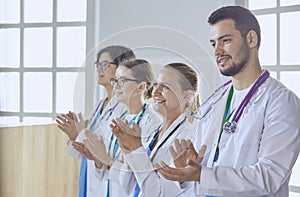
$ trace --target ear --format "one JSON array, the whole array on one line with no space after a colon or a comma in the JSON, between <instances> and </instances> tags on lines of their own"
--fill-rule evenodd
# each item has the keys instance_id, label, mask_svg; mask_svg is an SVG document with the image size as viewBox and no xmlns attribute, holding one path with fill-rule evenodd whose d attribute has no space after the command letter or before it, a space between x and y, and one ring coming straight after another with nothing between
<instances>
[{"instance_id":1,"label":"ear","mask_svg":"<svg viewBox=\"0 0 300 197\"><path fill-rule=\"evenodd\" d=\"M193 95L194 91L190 90L186 90L185 92L184 90L184 100L185 102L189 102L191 99Z\"/></svg>"},{"instance_id":2,"label":"ear","mask_svg":"<svg viewBox=\"0 0 300 197\"><path fill-rule=\"evenodd\" d=\"M256 32L254 30L250 30L247 34L246 36L246 40L249 47L252 48L257 47L258 38Z\"/></svg>"},{"instance_id":3,"label":"ear","mask_svg":"<svg viewBox=\"0 0 300 197\"><path fill-rule=\"evenodd\" d=\"M141 92L142 92L147 89L147 85L146 82L140 82L138 85L138 91Z\"/></svg>"}]
</instances>

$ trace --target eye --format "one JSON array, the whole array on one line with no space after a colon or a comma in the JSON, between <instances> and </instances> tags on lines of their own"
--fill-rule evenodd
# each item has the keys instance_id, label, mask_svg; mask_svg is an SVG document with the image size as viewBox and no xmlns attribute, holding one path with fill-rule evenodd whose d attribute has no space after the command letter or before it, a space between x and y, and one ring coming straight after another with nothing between
<instances>
[{"instance_id":1,"label":"eye","mask_svg":"<svg viewBox=\"0 0 300 197\"><path fill-rule=\"evenodd\" d=\"M103 61L102 63L102 67L107 67L109 64L109 62L107 61Z\"/></svg>"},{"instance_id":2,"label":"eye","mask_svg":"<svg viewBox=\"0 0 300 197\"><path fill-rule=\"evenodd\" d=\"M111 77L110 82L111 86L113 87L117 81L116 79L112 78Z\"/></svg>"},{"instance_id":3,"label":"eye","mask_svg":"<svg viewBox=\"0 0 300 197\"><path fill-rule=\"evenodd\" d=\"M123 86L126 82L127 81L126 78L119 78L118 81L119 86Z\"/></svg>"},{"instance_id":4,"label":"eye","mask_svg":"<svg viewBox=\"0 0 300 197\"><path fill-rule=\"evenodd\" d=\"M153 85L154 88L157 88L158 87L158 83L154 82Z\"/></svg>"},{"instance_id":5,"label":"eye","mask_svg":"<svg viewBox=\"0 0 300 197\"><path fill-rule=\"evenodd\" d=\"M230 39L224 39L223 42L226 43L230 42L232 40Z\"/></svg>"},{"instance_id":6,"label":"eye","mask_svg":"<svg viewBox=\"0 0 300 197\"><path fill-rule=\"evenodd\" d=\"M168 90L171 89L167 86L163 84L162 85L162 89L164 90Z\"/></svg>"}]
</instances>

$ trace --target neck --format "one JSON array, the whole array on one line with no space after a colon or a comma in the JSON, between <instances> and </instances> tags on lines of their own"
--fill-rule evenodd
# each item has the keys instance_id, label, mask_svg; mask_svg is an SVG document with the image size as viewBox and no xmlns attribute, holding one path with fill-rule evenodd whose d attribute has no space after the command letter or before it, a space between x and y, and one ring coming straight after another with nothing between
<instances>
[{"instance_id":1,"label":"neck","mask_svg":"<svg viewBox=\"0 0 300 197\"><path fill-rule=\"evenodd\" d=\"M245 68L237 74L232 77L232 83L234 88L238 90L242 90L247 88L250 87L261 74L262 72L262 70L258 61L258 60L252 63L246 63L249 65L245 65Z\"/></svg>"},{"instance_id":2,"label":"neck","mask_svg":"<svg viewBox=\"0 0 300 197\"><path fill-rule=\"evenodd\" d=\"M108 104L112 97L113 93L112 88L106 87L105 85L105 87L107 94L107 99L104 101L103 108L105 108L107 104Z\"/></svg>"},{"instance_id":3,"label":"neck","mask_svg":"<svg viewBox=\"0 0 300 197\"><path fill-rule=\"evenodd\" d=\"M141 99L131 99L131 102L127 105L128 113L131 114L137 114L142 110L144 105L144 101Z\"/></svg>"},{"instance_id":4,"label":"neck","mask_svg":"<svg viewBox=\"0 0 300 197\"><path fill-rule=\"evenodd\" d=\"M181 114L177 114L173 115L174 114L167 116L164 121L163 124L162 129L159 135L159 139L161 138L166 131L171 125L180 115Z\"/></svg>"}]
</instances>

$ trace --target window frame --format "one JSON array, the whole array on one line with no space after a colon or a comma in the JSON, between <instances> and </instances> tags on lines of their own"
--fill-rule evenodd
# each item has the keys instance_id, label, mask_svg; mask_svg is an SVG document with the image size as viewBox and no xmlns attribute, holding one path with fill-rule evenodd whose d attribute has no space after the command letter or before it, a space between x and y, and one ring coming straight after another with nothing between
<instances>
[{"instance_id":1,"label":"window frame","mask_svg":"<svg viewBox=\"0 0 300 197\"><path fill-rule=\"evenodd\" d=\"M86 46L85 57L87 58L90 51L95 47L96 39L95 35L99 32L98 25L96 25L98 22L96 9L100 7L100 2L93 0L86 0L87 5L86 9L86 21L57 22L57 4L58 0L53 0L52 18L52 22L36 22L24 23L24 0L19 0L20 4L20 19L19 23L0 23L0 29L19 29L20 33L20 58L19 67L14 68L4 67L0 67L0 72L5 73L15 72L19 73L19 89L20 87L19 96L19 111L14 112L8 111L0 111L0 116L11 117L19 117L19 121L18 125L22 124L24 117L51 118L53 122L57 115L57 111L56 107L57 99L56 91L59 85L57 82L57 73L63 72L68 73L81 72L85 74L85 76L93 76L94 69L92 66L82 67L57 67L56 61L57 57L57 28L64 27L86 27ZM50 113L42 112L24 112L24 73L31 72L35 73L42 72L52 73L52 108ZM24 67L24 32L25 28L42 28L44 27L48 27L52 28L52 67ZM89 104L94 102L94 92L90 88L95 82L94 77L86 77L85 82L85 109L90 108ZM85 63L88 65L95 60L84 59ZM5 124L0 126L2 127L13 126L11 125Z\"/></svg>"},{"instance_id":2,"label":"window frame","mask_svg":"<svg viewBox=\"0 0 300 197\"><path fill-rule=\"evenodd\" d=\"M284 13L295 12L299 12L300 10L300 4L298 5L287 6L281 7L280 2L280 0L276 0L276 7L272 8L267 8L255 10L251 10L256 16L263 15L274 14L276 15L277 31L276 39L277 43L276 54L276 61L275 65L262 65L263 68L267 69L272 72L275 72L276 74L277 79L280 81L281 78L280 75L281 72L292 71L296 71L300 72L300 62L299 64L289 65L285 65L280 63L280 37L281 37L280 33L281 23L280 18L280 14ZM289 186L289 191L294 193L296 194L300 194L300 186L290 185ZM249 7L249 1L252 1L250 0L236 0L235 3L242 6ZM300 167L300 166L293 166L296 167ZM300 158L299 156L298 160L298 162Z\"/></svg>"}]
</instances>

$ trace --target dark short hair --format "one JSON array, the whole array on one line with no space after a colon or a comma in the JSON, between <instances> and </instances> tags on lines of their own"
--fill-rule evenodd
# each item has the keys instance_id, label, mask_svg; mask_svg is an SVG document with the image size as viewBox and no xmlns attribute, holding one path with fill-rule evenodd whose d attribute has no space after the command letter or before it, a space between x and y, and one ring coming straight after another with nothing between
<instances>
[{"instance_id":1,"label":"dark short hair","mask_svg":"<svg viewBox=\"0 0 300 197\"><path fill-rule=\"evenodd\" d=\"M104 53L108 53L112 59L113 62L116 63L117 66L123 62L133 59L137 58L136 57L134 53L131 49L124 46L112 45L114 46L109 46L102 49L97 53L97 60L99 60L100 56Z\"/></svg>"},{"instance_id":2,"label":"dark short hair","mask_svg":"<svg viewBox=\"0 0 300 197\"><path fill-rule=\"evenodd\" d=\"M229 19L233 20L235 24L235 28L241 32L241 35L245 38L248 32L251 30L255 31L257 35L258 39L257 45L258 49L260 47L261 39L261 33L259 24L254 14L249 10L243 7L239 6L227 6L218 9L211 14L208 19L208 23L212 25L213 25L222 20Z\"/></svg>"}]
</instances>

